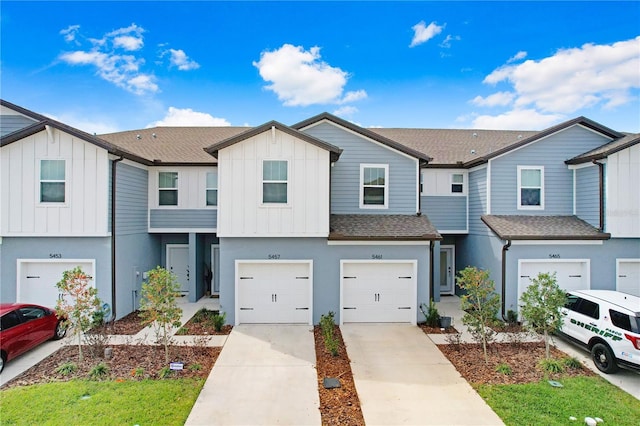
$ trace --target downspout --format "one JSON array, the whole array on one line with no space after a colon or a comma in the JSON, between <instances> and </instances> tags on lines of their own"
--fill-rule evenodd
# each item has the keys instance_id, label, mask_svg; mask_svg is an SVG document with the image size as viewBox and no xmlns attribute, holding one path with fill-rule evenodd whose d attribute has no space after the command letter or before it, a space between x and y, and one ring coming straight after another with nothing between
<instances>
[{"instance_id":1,"label":"downspout","mask_svg":"<svg viewBox=\"0 0 640 426\"><path fill-rule=\"evenodd\" d=\"M111 168L111 175L112 179L111 186L111 192L112 196L111 201L111 257L112 255L111 264L111 292L112 296L111 311L112 316L111 321L115 321L116 317L116 177L117 163L123 160L125 158L121 156L121 157L112 161Z\"/></svg>"},{"instance_id":2,"label":"downspout","mask_svg":"<svg viewBox=\"0 0 640 426\"><path fill-rule=\"evenodd\" d=\"M591 162L599 167L599 231L602 232L604 231L604 207L605 209L604 200L604 164L599 162L595 159Z\"/></svg>"},{"instance_id":3,"label":"downspout","mask_svg":"<svg viewBox=\"0 0 640 426\"><path fill-rule=\"evenodd\" d=\"M501 258L502 263L501 268L502 268L501 273L502 277L501 278L502 282L501 287L502 285L501 306L501 315L503 320L507 321L505 307L506 309L506 297L505 299L506 291L506 255L511 245L511 240L507 240L507 242L502 248L502 260Z\"/></svg>"},{"instance_id":4,"label":"downspout","mask_svg":"<svg viewBox=\"0 0 640 426\"><path fill-rule=\"evenodd\" d=\"M429 269L429 280L430 296L430 300L434 302L434 273L433 269L434 265L434 253L435 241L431 239L430 244Z\"/></svg>"}]
</instances>

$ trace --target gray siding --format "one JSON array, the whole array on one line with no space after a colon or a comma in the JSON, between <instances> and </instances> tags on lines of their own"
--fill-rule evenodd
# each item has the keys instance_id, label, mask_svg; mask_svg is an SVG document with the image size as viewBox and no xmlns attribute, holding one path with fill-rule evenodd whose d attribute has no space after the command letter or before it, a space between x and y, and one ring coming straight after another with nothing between
<instances>
[{"instance_id":1,"label":"gray siding","mask_svg":"<svg viewBox=\"0 0 640 426\"><path fill-rule=\"evenodd\" d=\"M150 228L187 228L191 229L216 228L217 224L217 210L213 209L152 209L150 212Z\"/></svg>"},{"instance_id":2,"label":"gray siding","mask_svg":"<svg viewBox=\"0 0 640 426\"><path fill-rule=\"evenodd\" d=\"M514 215L573 215L573 173L563 161L602 145L609 141L600 135L580 127L576 126L491 161L491 214ZM544 166L544 189L545 193L544 210L517 210L517 166Z\"/></svg>"},{"instance_id":3,"label":"gray siding","mask_svg":"<svg viewBox=\"0 0 640 426\"><path fill-rule=\"evenodd\" d=\"M417 202L417 165L416 161L385 147L367 140L361 137L328 123L323 123L304 131L315 137L337 146L344 150L340 158L331 169L331 212L335 214L416 214ZM360 164L389 164L389 190L388 209L359 209L360 173Z\"/></svg>"},{"instance_id":4,"label":"gray siding","mask_svg":"<svg viewBox=\"0 0 640 426\"><path fill-rule=\"evenodd\" d=\"M372 254L382 255L383 259L418 260L418 294L416 308L423 302L428 303L429 297L429 246L328 246L325 238L284 238L278 239L256 238L220 238L220 296L221 310L227 313L227 322L233 324L235 320L235 260L266 260L270 254L279 254L282 260L313 259L313 323L317 324L322 314L332 311L337 314L336 321L340 321L340 259L371 259ZM419 321L424 319L419 309L415 309Z\"/></svg>"},{"instance_id":5,"label":"gray siding","mask_svg":"<svg viewBox=\"0 0 640 426\"><path fill-rule=\"evenodd\" d=\"M117 199L116 206L116 233L119 235L138 234L147 231L148 191L148 171L124 164L118 162L117 166L116 177L117 181L116 188Z\"/></svg>"},{"instance_id":6,"label":"gray siding","mask_svg":"<svg viewBox=\"0 0 640 426\"><path fill-rule=\"evenodd\" d=\"M487 169L483 168L469 173L469 189L468 193L469 201L469 234L488 235L489 231L486 225L481 221L480 216L487 213L487 187L486 183Z\"/></svg>"},{"instance_id":7,"label":"gray siding","mask_svg":"<svg viewBox=\"0 0 640 426\"><path fill-rule=\"evenodd\" d=\"M421 196L421 209L426 214L437 229L441 232L448 230L452 230L456 231L467 230L467 196Z\"/></svg>"},{"instance_id":8,"label":"gray siding","mask_svg":"<svg viewBox=\"0 0 640 426\"><path fill-rule=\"evenodd\" d=\"M576 170L576 215L590 224L595 227L599 227L599 175L598 166L593 166Z\"/></svg>"},{"instance_id":9,"label":"gray siding","mask_svg":"<svg viewBox=\"0 0 640 426\"><path fill-rule=\"evenodd\" d=\"M21 129L29 126L37 122L36 121L27 117L19 115L0 115L0 136L4 136L8 134Z\"/></svg>"}]
</instances>

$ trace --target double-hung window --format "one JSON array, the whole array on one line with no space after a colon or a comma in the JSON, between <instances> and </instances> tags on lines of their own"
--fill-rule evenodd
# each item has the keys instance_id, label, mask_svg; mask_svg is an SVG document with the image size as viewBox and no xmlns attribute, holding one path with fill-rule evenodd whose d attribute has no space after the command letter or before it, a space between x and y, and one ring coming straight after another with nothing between
<instances>
[{"instance_id":1,"label":"double-hung window","mask_svg":"<svg viewBox=\"0 0 640 426\"><path fill-rule=\"evenodd\" d=\"M64 203L65 201L66 184L65 175L65 160L41 160L40 165L40 203Z\"/></svg>"},{"instance_id":2,"label":"double-hung window","mask_svg":"<svg viewBox=\"0 0 640 426\"><path fill-rule=\"evenodd\" d=\"M544 168L536 166L518 166L518 192L517 196L518 200L518 209L542 210L544 207Z\"/></svg>"},{"instance_id":3,"label":"double-hung window","mask_svg":"<svg viewBox=\"0 0 640 426\"><path fill-rule=\"evenodd\" d=\"M206 206L217 206L218 198L218 180L217 173L209 172L206 175Z\"/></svg>"},{"instance_id":4,"label":"double-hung window","mask_svg":"<svg viewBox=\"0 0 640 426\"><path fill-rule=\"evenodd\" d=\"M159 172L158 177L158 186L159 190L158 195L158 204L161 206L178 206L178 172Z\"/></svg>"},{"instance_id":5,"label":"double-hung window","mask_svg":"<svg viewBox=\"0 0 640 426\"><path fill-rule=\"evenodd\" d=\"M287 192L288 194L288 162L285 160L263 160L262 187L262 200L264 204L286 204L288 201Z\"/></svg>"},{"instance_id":6,"label":"double-hung window","mask_svg":"<svg viewBox=\"0 0 640 426\"><path fill-rule=\"evenodd\" d=\"M360 208L388 208L388 165L362 164L360 168L361 173L360 198Z\"/></svg>"},{"instance_id":7,"label":"double-hung window","mask_svg":"<svg viewBox=\"0 0 640 426\"><path fill-rule=\"evenodd\" d=\"M460 194L464 193L464 174L455 173L451 175L451 193Z\"/></svg>"}]
</instances>

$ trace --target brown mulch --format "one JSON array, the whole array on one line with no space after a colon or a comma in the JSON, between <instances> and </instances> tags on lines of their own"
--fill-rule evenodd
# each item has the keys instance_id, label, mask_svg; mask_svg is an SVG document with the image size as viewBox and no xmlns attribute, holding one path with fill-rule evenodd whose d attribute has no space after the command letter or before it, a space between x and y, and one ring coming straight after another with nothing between
<instances>
[{"instance_id":1,"label":"brown mulch","mask_svg":"<svg viewBox=\"0 0 640 426\"><path fill-rule=\"evenodd\" d=\"M7 383L3 388L7 388L54 381L69 381L75 379L87 379L91 370L100 363L105 363L109 373L102 380L130 380L157 379L161 370L166 367L165 360L164 346L130 345L111 345L113 356L109 359L90 355L91 347L83 346L84 362L78 362L78 347L73 345L63 347L42 361ZM189 346L169 346L170 362L184 362L184 369L180 371L172 371L166 378L207 378L221 350L221 347ZM77 371L66 375L55 371L58 367L71 362L75 363L78 367Z\"/></svg>"},{"instance_id":2,"label":"brown mulch","mask_svg":"<svg viewBox=\"0 0 640 426\"><path fill-rule=\"evenodd\" d=\"M199 320L195 317L198 315L197 313L179 329L176 335L226 335L230 334L231 330L233 329L233 325L223 325L221 331L216 331L214 325L209 321L205 321Z\"/></svg>"},{"instance_id":3,"label":"brown mulch","mask_svg":"<svg viewBox=\"0 0 640 426\"><path fill-rule=\"evenodd\" d=\"M325 347L320 326L314 326L316 361L321 418L323 425L336 425L361 426L365 425L350 365L350 360L347 354L339 327L335 326L334 335L339 342L338 355L334 357ZM325 378L338 378L341 387L332 389L325 389L323 383Z\"/></svg>"},{"instance_id":4,"label":"brown mulch","mask_svg":"<svg viewBox=\"0 0 640 426\"><path fill-rule=\"evenodd\" d=\"M104 333L111 335L134 335L141 331L144 327L142 320L139 316L139 311L135 311L118 320L104 324ZM90 333L94 330L92 330L88 333Z\"/></svg>"},{"instance_id":5,"label":"brown mulch","mask_svg":"<svg viewBox=\"0 0 640 426\"><path fill-rule=\"evenodd\" d=\"M418 323L418 326L427 334L455 334L459 331L452 326L445 328L427 326L426 323Z\"/></svg>"},{"instance_id":6,"label":"brown mulch","mask_svg":"<svg viewBox=\"0 0 640 426\"><path fill-rule=\"evenodd\" d=\"M522 342L520 343L491 343L488 347L488 354L489 362L485 363L482 345L474 343L450 344L438 345L439 349L449 360L466 380L473 384L518 384L536 382L543 380L559 380L565 377L586 376L591 376L595 374L585 367L574 369L564 367L565 371L561 373L548 373L538 366L539 362L545 358L545 348L543 342ZM558 360L562 360L569 357L563 352L552 346L551 351L551 358ZM508 364L513 372L509 375L495 371L499 364Z\"/></svg>"}]
</instances>

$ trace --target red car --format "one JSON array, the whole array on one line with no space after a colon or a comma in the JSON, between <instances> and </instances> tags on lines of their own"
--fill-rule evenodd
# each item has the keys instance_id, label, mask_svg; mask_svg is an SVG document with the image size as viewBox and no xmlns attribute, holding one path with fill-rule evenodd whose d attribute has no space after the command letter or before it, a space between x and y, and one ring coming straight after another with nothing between
<instances>
[{"instance_id":1,"label":"red car","mask_svg":"<svg viewBox=\"0 0 640 426\"><path fill-rule=\"evenodd\" d=\"M5 363L40 344L51 339L57 340L63 338L66 333L66 329L61 323L54 310L38 305L19 303L10 303L8 304L0 304L0 372L3 370Z\"/></svg>"}]
</instances>

